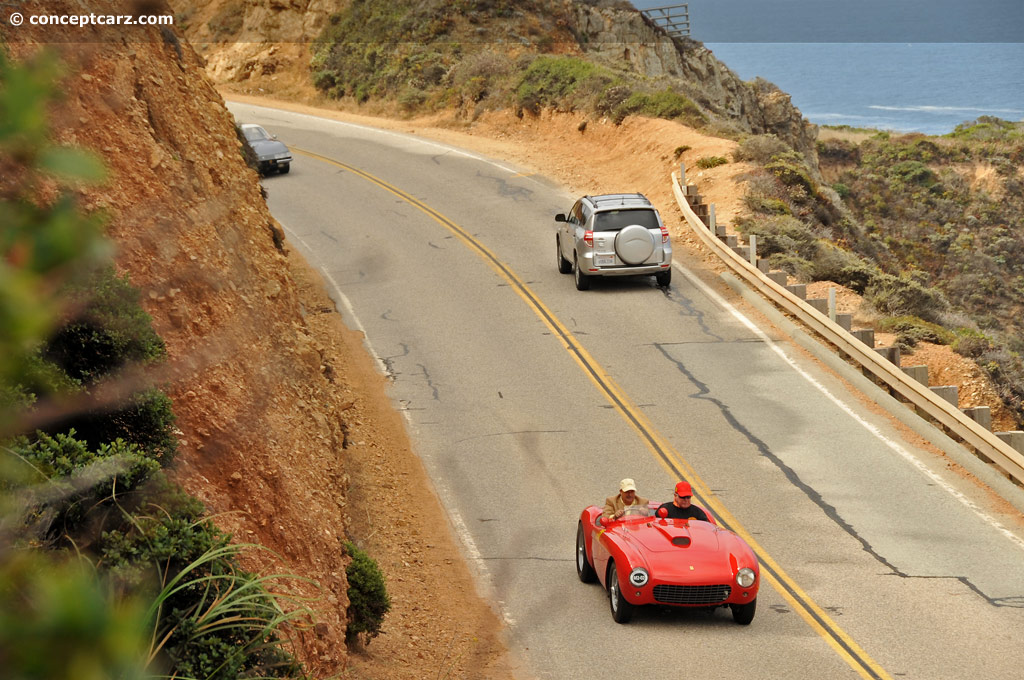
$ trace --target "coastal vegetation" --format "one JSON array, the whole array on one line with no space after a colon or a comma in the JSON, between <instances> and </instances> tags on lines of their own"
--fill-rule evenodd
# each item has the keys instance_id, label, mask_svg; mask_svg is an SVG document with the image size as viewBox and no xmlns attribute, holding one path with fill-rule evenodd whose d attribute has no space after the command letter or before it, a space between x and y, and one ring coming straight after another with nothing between
<instances>
[{"instance_id":1,"label":"coastal vegetation","mask_svg":"<svg viewBox=\"0 0 1024 680\"><path fill-rule=\"evenodd\" d=\"M945 136L875 132L858 142L836 135L818 143L816 163L800 156L769 135L743 140L734 157L758 163L761 169L751 175L745 200L749 213L736 222L740 232L757 236L772 264L804 280L831 280L859 292L882 316L881 329L893 331L906 349L923 340L950 345L955 351L976 361L992 378L1020 424L1024 422L1024 325L1021 320L1024 307L1024 124L984 117L963 124Z\"/></svg>"},{"instance_id":2,"label":"coastal vegetation","mask_svg":"<svg viewBox=\"0 0 1024 680\"><path fill-rule=\"evenodd\" d=\"M631 114L676 120L699 128L710 121L689 96L625 69L616 70L571 52L578 38L570 29L564 4L541 0L512 3L501 0L464 0L456 2L398 0L390 3L355 0L332 17L314 45L311 67L314 86L332 98L350 98L359 103L389 103L408 115L454 107L472 118L487 110L514 109L520 116L547 108L606 116L618 124Z\"/></svg>"}]
</instances>

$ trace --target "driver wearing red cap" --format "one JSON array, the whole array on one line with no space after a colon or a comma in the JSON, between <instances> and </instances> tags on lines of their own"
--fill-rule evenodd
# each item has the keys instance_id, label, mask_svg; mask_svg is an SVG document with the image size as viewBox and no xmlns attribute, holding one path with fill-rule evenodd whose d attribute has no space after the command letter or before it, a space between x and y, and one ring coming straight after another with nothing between
<instances>
[{"instance_id":1,"label":"driver wearing red cap","mask_svg":"<svg viewBox=\"0 0 1024 680\"><path fill-rule=\"evenodd\" d=\"M690 484L685 481L681 481L675 485L674 501L662 504L658 509L659 511L664 507L667 511L667 517L677 519L696 519L704 521L709 521L705 512L700 508L692 505L692 489Z\"/></svg>"}]
</instances>

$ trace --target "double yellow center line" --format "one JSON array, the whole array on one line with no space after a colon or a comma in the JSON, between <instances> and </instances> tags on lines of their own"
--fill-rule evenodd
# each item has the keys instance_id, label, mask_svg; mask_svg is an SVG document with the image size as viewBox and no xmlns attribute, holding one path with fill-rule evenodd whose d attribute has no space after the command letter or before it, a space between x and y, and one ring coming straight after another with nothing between
<instances>
[{"instance_id":1,"label":"double yellow center line","mask_svg":"<svg viewBox=\"0 0 1024 680\"><path fill-rule=\"evenodd\" d=\"M613 407L636 432L659 461L674 478L682 477L691 482L699 499L710 508L721 525L742 537L755 552L761 564L761 573L792 607L861 677L879 680L892 680L890 676L825 613L784 571L725 507L686 460L654 427L616 383L588 353L572 334L519 277L492 252L459 226L426 204L392 185L362 170L309 151L294 148L293 151L353 173L417 208L450 232L491 266L545 323Z\"/></svg>"}]
</instances>

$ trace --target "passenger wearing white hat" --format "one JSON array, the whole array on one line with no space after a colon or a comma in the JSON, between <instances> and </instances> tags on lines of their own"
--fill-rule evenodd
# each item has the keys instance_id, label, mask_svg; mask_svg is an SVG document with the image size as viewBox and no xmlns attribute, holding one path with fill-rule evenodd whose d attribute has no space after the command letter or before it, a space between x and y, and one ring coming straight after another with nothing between
<instances>
[{"instance_id":1,"label":"passenger wearing white hat","mask_svg":"<svg viewBox=\"0 0 1024 680\"><path fill-rule=\"evenodd\" d=\"M633 479L629 478L625 478L619 484L620 489L618 494L607 498L605 504L602 515L602 519L617 519L623 516L628 508L644 508L648 505L649 499L637 496L636 491L636 485Z\"/></svg>"}]
</instances>

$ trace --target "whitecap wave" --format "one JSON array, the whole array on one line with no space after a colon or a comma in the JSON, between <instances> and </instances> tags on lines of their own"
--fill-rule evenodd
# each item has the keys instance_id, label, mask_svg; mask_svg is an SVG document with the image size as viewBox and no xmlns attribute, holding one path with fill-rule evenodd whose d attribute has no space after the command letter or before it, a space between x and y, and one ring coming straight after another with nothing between
<instances>
[{"instance_id":1,"label":"whitecap wave","mask_svg":"<svg viewBox=\"0 0 1024 680\"><path fill-rule=\"evenodd\" d=\"M941 114L958 113L1003 114L1007 114L1024 115L1024 110L1020 109L1000 108L966 107L944 106L930 106L926 105L914 106L900 106L870 105L866 107L875 110L929 113Z\"/></svg>"},{"instance_id":2,"label":"whitecap wave","mask_svg":"<svg viewBox=\"0 0 1024 680\"><path fill-rule=\"evenodd\" d=\"M878 118L873 116L866 116L854 114L836 113L827 113L805 112L803 115L810 120L818 121L841 120L847 120L870 121L878 120Z\"/></svg>"}]
</instances>

